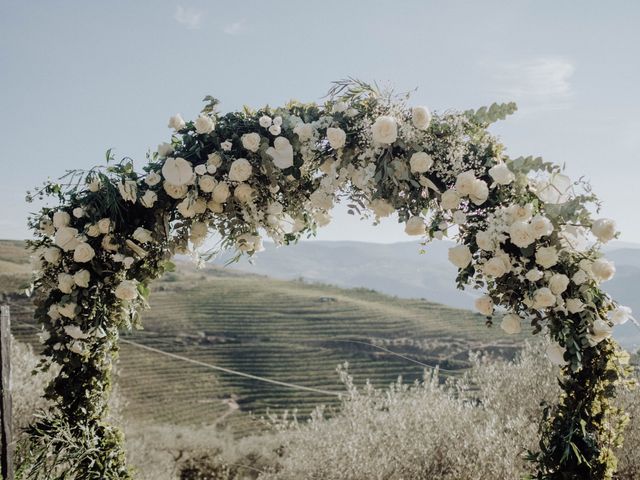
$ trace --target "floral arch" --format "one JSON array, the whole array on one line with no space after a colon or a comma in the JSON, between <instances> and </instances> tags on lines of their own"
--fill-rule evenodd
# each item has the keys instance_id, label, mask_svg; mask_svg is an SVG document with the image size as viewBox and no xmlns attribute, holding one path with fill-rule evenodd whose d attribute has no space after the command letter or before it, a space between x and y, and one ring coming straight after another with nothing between
<instances>
[{"instance_id":1,"label":"floral arch","mask_svg":"<svg viewBox=\"0 0 640 480\"><path fill-rule=\"evenodd\" d=\"M626 415L611 404L619 387L628 381L628 356L610 336L612 325L626 321L629 314L598 287L616 271L600 254L599 245L617 236L613 221L592 218L587 206L598 202L585 182L571 182L557 166L534 157L509 159L499 141L487 131L488 125L516 111L513 103L473 111L432 114L425 107L408 107L408 96L395 95L358 81L336 82L323 105L292 102L283 107L220 114L215 99L209 96L200 117L187 123L178 114L170 119L173 137L149 155L143 173L134 172L132 161L115 162L108 153L106 167L70 172L61 183L48 182L35 196L56 196L60 205L43 209L30 223L36 238L30 243L41 262L34 283L38 320L43 324L44 368L57 363L61 371L45 392L55 406L29 429L27 476L53 478L109 479L132 478L125 464L121 432L106 421L111 369L118 350L119 330L137 324L139 311L146 306L149 283L171 267L170 256L200 246L210 230L220 233L222 245L250 255L260 250L262 233L285 245L330 222L329 211L338 199L348 199L355 213L380 219L396 211L408 234L431 240L454 230L458 245L449 250L449 260L458 267L457 286L469 285L487 292L475 305L489 319L498 312L503 330L517 334L526 323L553 339L548 356L560 366L563 393L557 404L549 407L540 425L540 451L530 453L535 479L611 479L617 465L613 449L620 444ZM583 237L594 240L584 248L575 243ZM66 461L64 477L58 471Z\"/></svg>"}]
</instances>

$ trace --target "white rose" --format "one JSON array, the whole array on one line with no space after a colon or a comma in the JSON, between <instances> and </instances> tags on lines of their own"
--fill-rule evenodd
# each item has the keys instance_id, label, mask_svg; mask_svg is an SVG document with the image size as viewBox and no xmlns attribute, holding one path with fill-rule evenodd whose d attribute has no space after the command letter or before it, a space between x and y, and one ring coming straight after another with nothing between
<instances>
[{"instance_id":1,"label":"white rose","mask_svg":"<svg viewBox=\"0 0 640 480\"><path fill-rule=\"evenodd\" d=\"M301 122L295 126L293 130L294 134L297 134L300 142L304 142L310 140L313 136L314 132L313 125Z\"/></svg>"},{"instance_id":2,"label":"white rose","mask_svg":"<svg viewBox=\"0 0 640 480\"><path fill-rule=\"evenodd\" d=\"M54 241L56 245L65 251L70 251L76 248L79 242L78 235L78 230L74 228L70 227L60 227L57 231L55 235Z\"/></svg>"},{"instance_id":3,"label":"white rose","mask_svg":"<svg viewBox=\"0 0 640 480\"><path fill-rule=\"evenodd\" d=\"M104 218L100 220L99 220L97 224L99 230L101 234L108 234L111 228L111 220L108 218Z\"/></svg>"},{"instance_id":4,"label":"white rose","mask_svg":"<svg viewBox=\"0 0 640 480\"><path fill-rule=\"evenodd\" d=\"M604 282L610 280L615 275L616 269L614 263L605 259L600 258L594 261L591 267L591 271L595 278L600 282Z\"/></svg>"},{"instance_id":5,"label":"white rose","mask_svg":"<svg viewBox=\"0 0 640 480\"><path fill-rule=\"evenodd\" d=\"M188 185L174 185L169 182L165 181L163 184L163 188L167 194L171 197L175 199L180 199L185 197L188 192Z\"/></svg>"},{"instance_id":6,"label":"white rose","mask_svg":"<svg viewBox=\"0 0 640 480\"><path fill-rule=\"evenodd\" d=\"M471 251L469 249L466 245L459 245L455 247L449 248L448 253L448 260L452 263L457 267L461 269L467 267L471 263L472 257Z\"/></svg>"},{"instance_id":7,"label":"white rose","mask_svg":"<svg viewBox=\"0 0 640 480\"><path fill-rule=\"evenodd\" d=\"M477 179L473 182L471 194L470 192L469 196L470 200L477 205L481 205L487 200L489 193L488 187L486 183L482 180Z\"/></svg>"},{"instance_id":8,"label":"white rose","mask_svg":"<svg viewBox=\"0 0 640 480\"><path fill-rule=\"evenodd\" d=\"M230 194L230 192L228 184L224 182L219 182L214 188L212 192L212 199L217 203L221 204L227 201Z\"/></svg>"},{"instance_id":9,"label":"white rose","mask_svg":"<svg viewBox=\"0 0 640 480\"><path fill-rule=\"evenodd\" d=\"M77 340L89 338L91 336L88 334L83 332L83 331L79 326L75 325L66 325L64 328L65 333L72 338Z\"/></svg>"},{"instance_id":10,"label":"white rose","mask_svg":"<svg viewBox=\"0 0 640 480\"><path fill-rule=\"evenodd\" d=\"M168 158L165 162L162 168L162 174L168 183L179 187L180 186L191 184L195 177L192 164L183 158L178 157L176 158Z\"/></svg>"},{"instance_id":11,"label":"white rose","mask_svg":"<svg viewBox=\"0 0 640 480\"><path fill-rule=\"evenodd\" d=\"M213 199L208 202L207 203L207 209L214 213L221 213L225 210L222 204L217 202Z\"/></svg>"},{"instance_id":12,"label":"white rose","mask_svg":"<svg viewBox=\"0 0 640 480\"><path fill-rule=\"evenodd\" d=\"M62 254L60 249L52 246L53 247L49 247L44 251L43 256L45 260L49 263L53 264L57 264L60 262Z\"/></svg>"},{"instance_id":13,"label":"white rose","mask_svg":"<svg viewBox=\"0 0 640 480\"><path fill-rule=\"evenodd\" d=\"M185 128L186 124L180 114L176 114L169 119L168 127L178 131L184 128Z\"/></svg>"},{"instance_id":14,"label":"white rose","mask_svg":"<svg viewBox=\"0 0 640 480\"><path fill-rule=\"evenodd\" d=\"M154 186L158 184L161 181L162 177L156 171L152 171L147 174L144 180L146 184L150 186Z\"/></svg>"},{"instance_id":15,"label":"white rose","mask_svg":"<svg viewBox=\"0 0 640 480\"><path fill-rule=\"evenodd\" d=\"M178 204L176 208L179 213L185 218L191 218L196 215L195 204L196 202L191 198L185 198Z\"/></svg>"},{"instance_id":16,"label":"white rose","mask_svg":"<svg viewBox=\"0 0 640 480\"><path fill-rule=\"evenodd\" d=\"M555 342L551 342L548 346L546 350L546 354L551 363L557 366L563 366L567 364L567 360L564 360L564 356L566 349Z\"/></svg>"},{"instance_id":17,"label":"white rose","mask_svg":"<svg viewBox=\"0 0 640 480\"><path fill-rule=\"evenodd\" d=\"M70 294L75 285L74 279L72 275L65 273L59 273L57 279L58 277L58 289L62 292L66 294Z\"/></svg>"},{"instance_id":18,"label":"white rose","mask_svg":"<svg viewBox=\"0 0 640 480\"><path fill-rule=\"evenodd\" d=\"M123 182L118 182L117 186L120 194L123 199L128 202L135 203L137 199L137 182L133 180L126 180Z\"/></svg>"},{"instance_id":19,"label":"white rose","mask_svg":"<svg viewBox=\"0 0 640 480\"><path fill-rule=\"evenodd\" d=\"M453 223L459 225L463 225L467 222L467 217L465 213L461 211L458 210L453 213L452 218Z\"/></svg>"},{"instance_id":20,"label":"white rose","mask_svg":"<svg viewBox=\"0 0 640 480\"><path fill-rule=\"evenodd\" d=\"M249 203L252 201L252 197L254 193L254 191L251 186L245 183L240 183L234 190L234 197L242 203Z\"/></svg>"},{"instance_id":21,"label":"white rose","mask_svg":"<svg viewBox=\"0 0 640 480\"><path fill-rule=\"evenodd\" d=\"M531 218L533 209L531 204L527 204L523 206L515 204L507 207L507 212L510 217L512 222L519 221L527 221Z\"/></svg>"},{"instance_id":22,"label":"white rose","mask_svg":"<svg viewBox=\"0 0 640 480\"><path fill-rule=\"evenodd\" d=\"M429 170L433 164L433 160L431 156L425 152L417 152L411 155L410 162L410 169L412 173L423 173Z\"/></svg>"},{"instance_id":23,"label":"white rose","mask_svg":"<svg viewBox=\"0 0 640 480\"><path fill-rule=\"evenodd\" d=\"M493 251L496 247L494 242L491 236L488 232L484 231L478 231L475 238L477 244L479 248L485 251Z\"/></svg>"},{"instance_id":24,"label":"white rose","mask_svg":"<svg viewBox=\"0 0 640 480\"><path fill-rule=\"evenodd\" d=\"M446 210L453 210L458 208L460 203L460 197L458 193L453 189L449 189L444 192L441 197L441 207Z\"/></svg>"},{"instance_id":25,"label":"white rose","mask_svg":"<svg viewBox=\"0 0 640 480\"><path fill-rule=\"evenodd\" d=\"M283 122L283 120L281 116L277 116L275 117L274 117L272 122L273 124L274 125L281 126Z\"/></svg>"},{"instance_id":26,"label":"white rose","mask_svg":"<svg viewBox=\"0 0 640 480\"><path fill-rule=\"evenodd\" d=\"M95 224L89 224L85 225L85 233L90 237L96 237L101 234L100 233L99 227Z\"/></svg>"},{"instance_id":27,"label":"white rose","mask_svg":"<svg viewBox=\"0 0 640 480\"><path fill-rule=\"evenodd\" d=\"M60 228L65 227L69 225L71 220L71 216L66 212L62 211L56 211L53 215L53 224L55 228Z\"/></svg>"},{"instance_id":28,"label":"white rose","mask_svg":"<svg viewBox=\"0 0 640 480\"><path fill-rule=\"evenodd\" d=\"M549 287L554 295L559 295L565 292L568 286L570 281L568 277L563 274L557 273L552 275L549 281Z\"/></svg>"},{"instance_id":29,"label":"white rose","mask_svg":"<svg viewBox=\"0 0 640 480\"><path fill-rule=\"evenodd\" d=\"M143 196L139 199L141 204L146 208L152 208L155 203L157 200L157 195L154 191L150 190L147 190Z\"/></svg>"},{"instance_id":30,"label":"white rose","mask_svg":"<svg viewBox=\"0 0 640 480\"><path fill-rule=\"evenodd\" d=\"M281 131L281 127L282 126L273 124L268 129L268 130L271 134L275 136L280 135Z\"/></svg>"},{"instance_id":31,"label":"white rose","mask_svg":"<svg viewBox=\"0 0 640 480\"><path fill-rule=\"evenodd\" d=\"M534 302L533 307L537 309L541 309L549 307L555 305L557 300L556 297L550 289L546 287L543 287L536 290L533 298Z\"/></svg>"},{"instance_id":32,"label":"white rose","mask_svg":"<svg viewBox=\"0 0 640 480\"><path fill-rule=\"evenodd\" d=\"M341 148L345 145L346 141L346 135L345 131L340 128L335 128L331 127L327 129L327 136L329 143L333 149L337 150Z\"/></svg>"},{"instance_id":33,"label":"white rose","mask_svg":"<svg viewBox=\"0 0 640 480\"><path fill-rule=\"evenodd\" d=\"M157 150L158 155L162 158L166 157L172 154L174 150L172 145L168 143L163 143L158 145Z\"/></svg>"},{"instance_id":34,"label":"white rose","mask_svg":"<svg viewBox=\"0 0 640 480\"><path fill-rule=\"evenodd\" d=\"M392 204L387 201L383 199L379 198L380 199L375 199L370 203L369 207L374 213L377 219L387 217L393 213L394 213L395 209Z\"/></svg>"},{"instance_id":35,"label":"white rose","mask_svg":"<svg viewBox=\"0 0 640 480\"><path fill-rule=\"evenodd\" d=\"M486 316L492 315L494 307L494 303L490 296L487 295L477 298L474 303L475 308L482 314Z\"/></svg>"},{"instance_id":36,"label":"white rose","mask_svg":"<svg viewBox=\"0 0 640 480\"><path fill-rule=\"evenodd\" d=\"M223 151L227 151L227 152L231 150L233 146L231 141L230 140L226 140L220 144L220 146Z\"/></svg>"},{"instance_id":37,"label":"white rose","mask_svg":"<svg viewBox=\"0 0 640 480\"><path fill-rule=\"evenodd\" d=\"M503 331L510 335L515 334L521 333L522 329L521 323L521 319L518 315L514 314L508 314L503 317L501 324L501 327Z\"/></svg>"},{"instance_id":38,"label":"white rose","mask_svg":"<svg viewBox=\"0 0 640 480\"><path fill-rule=\"evenodd\" d=\"M554 229L553 225L549 219L541 215L536 215L530 220L531 231L537 239L550 235Z\"/></svg>"},{"instance_id":39,"label":"white rose","mask_svg":"<svg viewBox=\"0 0 640 480\"><path fill-rule=\"evenodd\" d=\"M117 298L122 300L129 301L136 299L138 297L138 293L137 282L129 280L124 280L115 289L114 293Z\"/></svg>"},{"instance_id":40,"label":"white rose","mask_svg":"<svg viewBox=\"0 0 640 480\"><path fill-rule=\"evenodd\" d=\"M458 193L463 196L471 194L473 190L476 179L473 171L469 170L461 173L457 175L456 179L455 188Z\"/></svg>"},{"instance_id":41,"label":"white rose","mask_svg":"<svg viewBox=\"0 0 640 480\"><path fill-rule=\"evenodd\" d=\"M413 216L407 220L405 228L405 233L409 235L417 236L426 235L426 226L423 219L419 216Z\"/></svg>"},{"instance_id":42,"label":"white rose","mask_svg":"<svg viewBox=\"0 0 640 480\"><path fill-rule=\"evenodd\" d=\"M74 209L72 213L75 218L81 218L85 215L85 211L83 208L79 207L78 207Z\"/></svg>"},{"instance_id":43,"label":"white rose","mask_svg":"<svg viewBox=\"0 0 640 480\"><path fill-rule=\"evenodd\" d=\"M493 257L484 264L482 268L483 273L491 277L498 278L502 276L508 272L509 268L501 257Z\"/></svg>"},{"instance_id":44,"label":"white rose","mask_svg":"<svg viewBox=\"0 0 640 480\"><path fill-rule=\"evenodd\" d=\"M536 250L535 259L536 263L542 267L548 269L557 264L559 258L558 253L555 247L551 246L552 247L541 247Z\"/></svg>"},{"instance_id":45,"label":"white rose","mask_svg":"<svg viewBox=\"0 0 640 480\"><path fill-rule=\"evenodd\" d=\"M203 164L199 164L194 168L194 172L198 175L203 175L207 173L207 165Z\"/></svg>"},{"instance_id":46,"label":"white rose","mask_svg":"<svg viewBox=\"0 0 640 480\"><path fill-rule=\"evenodd\" d=\"M515 175L510 170L506 164L501 162L489 169L489 174L493 180L495 184L502 185L507 185L511 183L515 180Z\"/></svg>"},{"instance_id":47,"label":"white rose","mask_svg":"<svg viewBox=\"0 0 640 480\"><path fill-rule=\"evenodd\" d=\"M543 272L537 269L531 269L525 274L525 278L530 282L536 282L543 278L544 275Z\"/></svg>"},{"instance_id":48,"label":"white rose","mask_svg":"<svg viewBox=\"0 0 640 480\"><path fill-rule=\"evenodd\" d=\"M217 181L212 176L208 175L202 175L198 181L198 185L201 191L209 193L212 192L217 184Z\"/></svg>"},{"instance_id":49,"label":"white rose","mask_svg":"<svg viewBox=\"0 0 640 480\"><path fill-rule=\"evenodd\" d=\"M152 232L149 230L142 227L139 227L134 231L133 236L134 240L139 241L137 242L145 243L152 242L153 240Z\"/></svg>"},{"instance_id":50,"label":"white rose","mask_svg":"<svg viewBox=\"0 0 640 480\"><path fill-rule=\"evenodd\" d=\"M222 163L222 159L220 155L217 153L212 153L208 155L207 159L207 163L208 167L211 166L216 168L220 167Z\"/></svg>"},{"instance_id":51,"label":"white rose","mask_svg":"<svg viewBox=\"0 0 640 480\"><path fill-rule=\"evenodd\" d=\"M76 314L76 312L77 304L72 302L71 302L60 305L58 305L57 310L59 314L67 318L71 319L75 318Z\"/></svg>"},{"instance_id":52,"label":"white rose","mask_svg":"<svg viewBox=\"0 0 640 480\"><path fill-rule=\"evenodd\" d=\"M615 325L621 325L625 323L632 318L632 312L631 308L624 306L619 306L613 310L608 313L608 317L611 322Z\"/></svg>"},{"instance_id":53,"label":"white rose","mask_svg":"<svg viewBox=\"0 0 640 480\"><path fill-rule=\"evenodd\" d=\"M566 307L569 312L573 314L582 312L584 310L585 306L583 302L580 299L576 298L571 298L566 300Z\"/></svg>"},{"instance_id":54,"label":"white rose","mask_svg":"<svg viewBox=\"0 0 640 480\"><path fill-rule=\"evenodd\" d=\"M88 262L95 257L95 251L89 244L85 242L80 242L74 251L74 261L80 263L84 263Z\"/></svg>"},{"instance_id":55,"label":"white rose","mask_svg":"<svg viewBox=\"0 0 640 480\"><path fill-rule=\"evenodd\" d=\"M112 251L117 251L119 247L116 243L113 242L114 238L110 235L105 235L102 240L101 243L101 247L103 250Z\"/></svg>"},{"instance_id":56,"label":"white rose","mask_svg":"<svg viewBox=\"0 0 640 480\"><path fill-rule=\"evenodd\" d=\"M260 144L261 138L259 134L254 132L254 133L243 134L241 138L241 142L244 148L252 152L257 152L259 148Z\"/></svg>"},{"instance_id":57,"label":"white rose","mask_svg":"<svg viewBox=\"0 0 640 480\"><path fill-rule=\"evenodd\" d=\"M509 233L512 243L517 246L521 248L525 248L532 244L535 240L535 238L531 231L530 225L522 221L515 221L509 228Z\"/></svg>"},{"instance_id":58,"label":"white rose","mask_svg":"<svg viewBox=\"0 0 640 480\"><path fill-rule=\"evenodd\" d=\"M279 137L274 140L274 147L269 147L266 151L267 154L272 157L275 166L282 170L293 166L293 160L294 152L289 140L284 137Z\"/></svg>"},{"instance_id":59,"label":"white rose","mask_svg":"<svg viewBox=\"0 0 640 480\"><path fill-rule=\"evenodd\" d=\"M605 321L601 319L596 319L593 324L592 329L592 334L590 335L590 339L592 343L596 344L607 338L611 336L612 331L612 327Z\"/></svg>"},{"instance_id":60,"label":"white rose","mask_svg":"<svg viewBox=\"0 0 640 480\"><path fill-rule=\"evenodd\" d=\"M215 128L215 124L213 120L208 116L204 115L200 115L194 122L196 132L199 134L208 134L212 132Z\"/></svg>"},{"instance_id":61,"label":"white rose","mask_svg":"<svg viewBox=\"0 0 640 480\"><path fill-rule=\"evenodd\" d=\"M84 288L88 288L90 279L90 272L87 270L84 269L77 271L73 276L74 283L79 287Z\"/></svg>"},{"instance_id":62,"label":"white rose","mask_svg":"<svg viewBox=\"0 0 640 480\"><path fill-rule=\"evenodd\" d=\"M616 228L615 222L611 219L606 218L602 218L594 221L591 227L591 231L596 237L600 242L605 243L613 239L617 233Z\"/></svg>"},{"instance_id":63,"label":"white rose","mask_svg":"<svg viewBox=\"0 0 640 480\"><path fill-rule=\"evenodd\" d=\"M265 115L264 115L259 118L259 125L264 128L269 128L272 124L272 120L269 116Z\"/></svg>"},{"instance_id":64,"label":"white rose","mask_svg":"<svg viewBox=\"0 0 640 480\"><path fill-rule=\"evenodd\" d=\"M432 116L430 112L427 107L421 106L417 106L412 109L412 123L417 129L422 130L426 130L430 124Z\"/></svg>"},{"instance_id":65,"label":"white rose","mask_svg":"<svg viewBox=\"0 0 640 480\"><path fill-rule=\"evenodd\" d=\"M247 180L251 177L252 171L252 167L248 160L243 158L235 159L231 166L229 172L229 181L243 182Z\"/></svg>"},{"instance_id":66,"label":"white rose","mask_svg":"<svg viewBox=\"0 0 640 480\"><path fill-rule=\"evenodd\" d=\"M397 140L397 123L394 117L388 116L381 116L376 119L371 128L374 142L382 144L391 144Z\"/></svg>"}]
</instances>

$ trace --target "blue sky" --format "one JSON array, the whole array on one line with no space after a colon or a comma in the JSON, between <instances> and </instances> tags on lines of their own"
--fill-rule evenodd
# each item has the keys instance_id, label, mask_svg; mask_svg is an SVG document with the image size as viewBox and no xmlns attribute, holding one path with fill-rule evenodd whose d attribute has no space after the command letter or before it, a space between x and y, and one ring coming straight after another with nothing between
<instances>
[{"instance_id":1,"label":"blue sky","mask_svg":"<svg viewBox=\"0 0 640 480\"><path fill-rule=\"evenodd\" d=\"M640 3L623 1L402 1L200 1L108 2L0 0L0 163L0 238L26 238L25 216L35 206L24 204L24 191L48 177L58 177L65 169L88 167L102 162L106 148L113 147L117 155L132 156L142 166L146 150L169 138L168 117L177 112L194 118L206 93L222 99L222 110L235 110L244 105L280 104L291 98L307 101L320 100L334 80L349 76L389 83L402 91L418 87L413 101L436 110L474 108L495 101L517 100L521 111L493 129L505 142L511 155L532 154L566 165L570 176L587 176L606 205L603 213L618 220L625 241L640 242L640 227L636 210L640 172L640 55ZM408 240L392 220L375 229L337 210L334 223L322 231L318 238L381 241Z\"/></svg>"}]
</instances>

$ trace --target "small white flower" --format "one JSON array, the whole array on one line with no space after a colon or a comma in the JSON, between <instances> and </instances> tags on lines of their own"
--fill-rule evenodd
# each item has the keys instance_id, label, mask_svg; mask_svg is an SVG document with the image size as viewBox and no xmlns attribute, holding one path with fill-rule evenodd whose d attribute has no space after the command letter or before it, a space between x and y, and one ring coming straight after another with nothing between
<instances>
[{"instance_id":1,"label":"small white flower","mask_svg":"<svg viewBox=\"0 0 640 480\"><path fill-rule=\"evenodd\" d=\"M152 208L155 203L157 200L157 195L154 191L150 190L147 190L143 196L139 199L141 204L146 208Z\"/></svg>"},{"instance_id":2,"label":"small white flower","mask_svg":"<svg viewBox=\"0 0 640 480\"><path fill-rule=\"evenodd\" d=\"M426 234L426 226L423 219L419 216L413 216L407 220L405 227L405 233L409 235L416 236L421 236Z\"/></svg>"},{"instance_id":3,"label":"small white flower","mask_svg":"<svg viewBox=\"0 0 640 480\"><path fill-rule=\"evenodd\" d=\"M280 135L281 131L281 127L282 126L273 124L268 129L271 134L275 136L276 136Z\"/></svg>"},{"instance_id":4,"label":"small white flower","mask_svg":"<svg viewBox=\"0 0 640 480\"><path fill-rule=\"evenodd\" d=\"M162 177L155 171L153 171L148 173L145 177L145 183L149 186L154 186L158 184L162 179Z\"/></svg>"},{"instance_id":5,"label":"small white flower","mask_svg":"<svg viewBox=\"0 0 640 480\"><path fill-rule=\"evenodd\" d=\"M204 115L200 115L194 122L196 132L199 134L208 134L212 132L215 127L215 123L211 117Z\"/></svg>"},{"instance_id":6,"label":"small white flower","mask_svg":"<svg viewBox=\"0 0 640 480\"><path fill-rule=\"evenodd\" d=\"M242 203L251 203L254 192L253 188L249 185L245 183L239 183L234 190L234 197Z\"/></svg>"},{"instance_id":7,"label":"small white flower","mask_svg":"<svg viewBox=\"0 0 640 480\"><path fill-rule=\"evenodd\" d=\"M458 193L453 189L449 189L444 192L441 197L441 201L440 203L442 208L446 210L454 210L458 208L460 204L460 197Z\"/></svg>"},{"instance_id":8,"label":"small white flower","mask_svg":"<svg viewBox=\"0 0 640 480\"><path fill-rule=\"evenodd\" d=\"M82 207L78 207L74 209L72 213L75 218L82 218L85 214L86 213L84 209Z\"/></svg>"},{"instance_id":9,"label":"small white flower","mask_svg":"<svg viewBox=\"0 0 640 480\"><path fill-rule=\"evenodd\" d=\"M129 301L136 299L138 297L138 293L137 282L129 280L124 280L115 289L114 293L117 298L122 300Z\"/></svg>"},{"instance_id":10,"label":"small white flower","mask_svg":"<svg viewBox=\"0 0 640 480\"><path fill-rule=\"evenodd\" d=\"M591 271L596 279L600 282L604 282L610 280L615 275L616 269L614 263L605 259L601 258L594 261L591 267Z\"/></svg>"},{"instance_id":11,"label":"small white flower","mask_svg":"<svg viewBox=\"0 0 640 480\"><path fill-rule=\"evenodd\" d=\"M85 263L90 261L95 257L95 252L93 248L89 244L85 242L80 242L77 246L74 251L74 255L73 257L75 262L80 263Z\"/></svg>"},{"instance_id":12,"label":"small white flower","mask_svg":"<svg viewBox=\"0 0 640 480\"><path fill-rule=\"evenodd\" d=\"M469 249L466 245L459 245L455 247L449 248L448 253L448 257L449 261L459 268L462 269L466 267L471 263L472 257L471 251Z\"/></svg>"},{"instance_id":13,"label":"small white flower","mask_svg":"<svg viewBox=\"0 0 640 480\"><path fill-rule=\"evenodd\" d=\"M282 126L283 121L281 116L276 116L275 118L274 116L272 123L277 126Z\"/></svg>"},{"instance_id":14,"label":"small white flower","mask_svg":"<svg viewBox=\"0 0 640 480\"><path fill-rule=\"evenodd\" d=\"M492 315L494 307L494 303L491 297L486 295L476 299L474 303L475 309L485 316L489 316Z\"/></svg>"},{"instance_id":15,"label":"small white flower","mask_svg":"<svg viewBox=\"0 0 640 480\"><path fill-rule=\"evenodd\" d=\"M207 165L203 164L199 164L194 168L194 172L198 175L203 175L207 173Z\"/></svg>"},{"instance_id":16,"label":"small white flower","mask_svg":"<svg viewBox=\"0 0 640 480\"><path fill-rule=\"evenodd\" d=\"M60 228L65 227L69 225L71 220L71 216L67 212L61 211L56 211L53 216L53 224L55 228Z\"/></svg>"},{"instance_id":17,"label":"small white flower","mask_svg":"<svg viewBox=\"0 0 640 480\"><path fill-rule=\"evenodd\" d=\"M537 269L531 269L525 274L525 278L530 282L534 283L538 281L543 278L544 275L543 272Z\"/></svg>"},{"instance_id":18,"label":"small white flower","mask_svg":"<svg viewBox=\"0 0 640 480\"><path fill-rule=\"evenodd\" d=\"M332 148L336 150L341 148L345 146L346 140L346 135L345 131L340 128L331 127L327 129L327 136L329 143Z\"/></svg>"},{"instance_id":19,"label":"small white flower","mask_svg":"<svg viewBox=\"0 0 640 480\"><path fill-rule=\"evenodd\" d=\"M412 173L424 173L428 171L432 166L434 162L431 156L425 152L417 152L413 153L410 159L410 169Z\"/></svg>"},{"instance_id":20,"label":"small white flower","mask_svg":"<svg viewBox=\"0 0 640 480\"><path fill-rule=\"evenodd\" d=\"M241 138L241 142L244 148L252 152L257 152L259 148L261 139L260 135L256 132L243 134Z\"/></svg>"},{"instance_id":21,"label":"small white flower","mask_svg":"<svg viewBox=\"0 0 640 480\"><path fill-rule=\"evenodd\" d=\"M264 115L259 118L259 125L264 128L269 128L272 124L272 120L269 116L265 115Z\"/></svg>"},{"instance_id":22,"label":"small white flower","mask_svg":"<svg viewBox=\"0 0 640 480\"><path fill-rule=\"evenodd\" d=\"M251 177L252 173L252 167L248 160L243 158L235 159L231 166L229 172L229 180L237 182L243 182L247 180Z\"/></svg>"},{"instance_id":23,"label":"small white flower","mask_svg":"<svg viewBox=\"0 0 640 480\"><path fill-rule=\"evenodd\" d=\"M611 219L606 218L602 218L594 221L591 227L591 231L601 243L606 243L614 238L617 232L615 222Z\"/></svg>"},{"instance_id":24,"label":"small white flower","mask_svg":"<svg viewBox=\"0 0 640 480\"><path fill-rule=\"evenodd\" d=\"M569 278L565 274L556 273L550 277L549 282L549 287L554 295L559 295L565 292L570 282Z\"/></svg>"},{"instance_id":25,"label":"small white flower","mask_svg":"<svg viewBox=\"0 0 640 480\"><path fill-rule=\"evenodd\" d=\"M374 142L381 144L391 144L397 140L397 123L395 118L390 116L381 116L376 119L371 128Z\"/></svg>"},{"instance_id":26,"label":"small white flower","mask_svg":"<svg viewBox=\"0 0 640 480\"><path fill-rule=\"evenodd\" d=\"M166 181L178 187L193 183L195 177L191 163L183 158L177 157L179 158L168 158L165 162L162 168L162 174Z\"/></svg>"},{"instance_id":27,"label":"small white flower","mask_svg":"<svg viewBox=\"0 0 640 480\"><path fill-rule=\"evenodd\" d=\"M507 314L502 318L501 326L502 330L511 335L521 333L522 329L521 323L521 319L518 315L514 314Z\"/></svg>"},{"instance_id":28,"label":"small white flower","mask_svg":"<svg viewBox=\"0 0 640 480\"><path fill-rule=\"evenodd\" d=\"M280 169L285 169L293 166L293 157L294 155L293 148L288 139L284 137L277 137L274 141L274 146L267 149L266 152L273 160L275 166Z\"/></svg>"},{"instance_id":29,"label":"small white flower","mask_svg":"<svg viewBox=\"0 0 640 480\"><path fill-rule=\"evenodd\" d=\"M176 114L169 119L168 127L173 129L177 131L182 130L186 125L185 121L183 119L180 114Z\"/></svg>"},{"instance_id":30,"label":"small white flower","mask_svg":"<svg viewBox=\"0 0 640 480\"><path fill-rule=\"evenodd\" d=\"M489 169L489 174L493 180L495 184L502 185L507 185L511 183L515 180L515 175L508 167L505 163L501 162Z\"/></svg>"},{"instance_id":31,"label":"small white flower","mask_svg":"<svg viewBox=\"0 0 640 480\"><path fill-rule=\"evenodd\" d=\"M559 259L558 252L556 248L552 246L548 247L541 247L536 250L535 259L536 263L542 267L548 269L556 265Z\"/></svg>"},{"instance_id":32,"label":"small white flower","mask_svg":"<svg viewBox=\"0 0 640 480\"><path fill-rule=\"evenodd\" d=\"M423 106L417 106L412 109L412 123L417 129L422 130L426 130L429 126L432 117L430 112L428 108Z\"/></svg>"},{"instance_id":33,"label":"small white flower","mask_svg":"<svg viewBox=\"0 0 640 480\"><path fill-rule=\"evenodd\" d=\"M210 167L214 167L214 168L213 172L209 170L209 173L213 173L217 170L214 170L218 168L222 165L222 160L221 156L217 153L212 153L208 155L207 160L207 166Z\"/></svg>"},{"instance_id":34,"label":"small white flower","mask_svg":"<svg viewBox=\"0 0 640 480\"><path fill-rule=\"evenodd\" d=\"M168 143L162 143L158 145L157 150L159 157L164 158L172 154L174 150L172 145Z\"/></svg>"},{"instance_id":35,"label":"small white flower","mask_svg":"<svg viewBox=\"0 0 640 480\"><path fill-rule=\"evenodd\" d=\"M226 140L220 144L221 148L224 151L230 151L232 148L232 143L230 140Z\"/></svg>"}]
</instances>

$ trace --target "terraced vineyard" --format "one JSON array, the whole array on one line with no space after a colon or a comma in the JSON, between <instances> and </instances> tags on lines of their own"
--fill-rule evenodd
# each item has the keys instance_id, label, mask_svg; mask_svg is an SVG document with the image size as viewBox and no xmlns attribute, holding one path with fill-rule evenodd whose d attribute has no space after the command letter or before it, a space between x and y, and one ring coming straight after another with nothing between
<instances>
[{"instance_id":1,"label":"terraced vineyard","mask_svg":"<svg viewBox=\"0 0 640 480\"><path fill-rule=\"evenodd\" d=\"M479 315L420 300L404 300L361 289L341 289L336 287L277 280L211 267L198 271L188 264L180 264L179 273L171 273L154 285L151 297L152 308L143 315L145 329L123 335L130 342L123 345L119 367L119 388L127 402L125 411L128 418L145 423L167 423L185 425L215 425L230 427L238 434L256 428L255 418L270 410L277 412L295 408L305 415L316 405L334 402L336 397L325 393L299 390L217 371L140 347L146 346L200 362L275 380L327 391L342 391L335 371L337 365L347 361L357 384L363 384L368 379L376 386L384 386L402 376L405 381L413 381L422 375L423 367L387 352L396 352L416 361L454 371L465 369L469 350L493 350L508 354L515 348L514 339L503 335L498 328L487 329ZM13 330L18 339L34 341L33 330L24 324L30 322L29 314L19 314Z\"/></svg>"}]
</instances>

